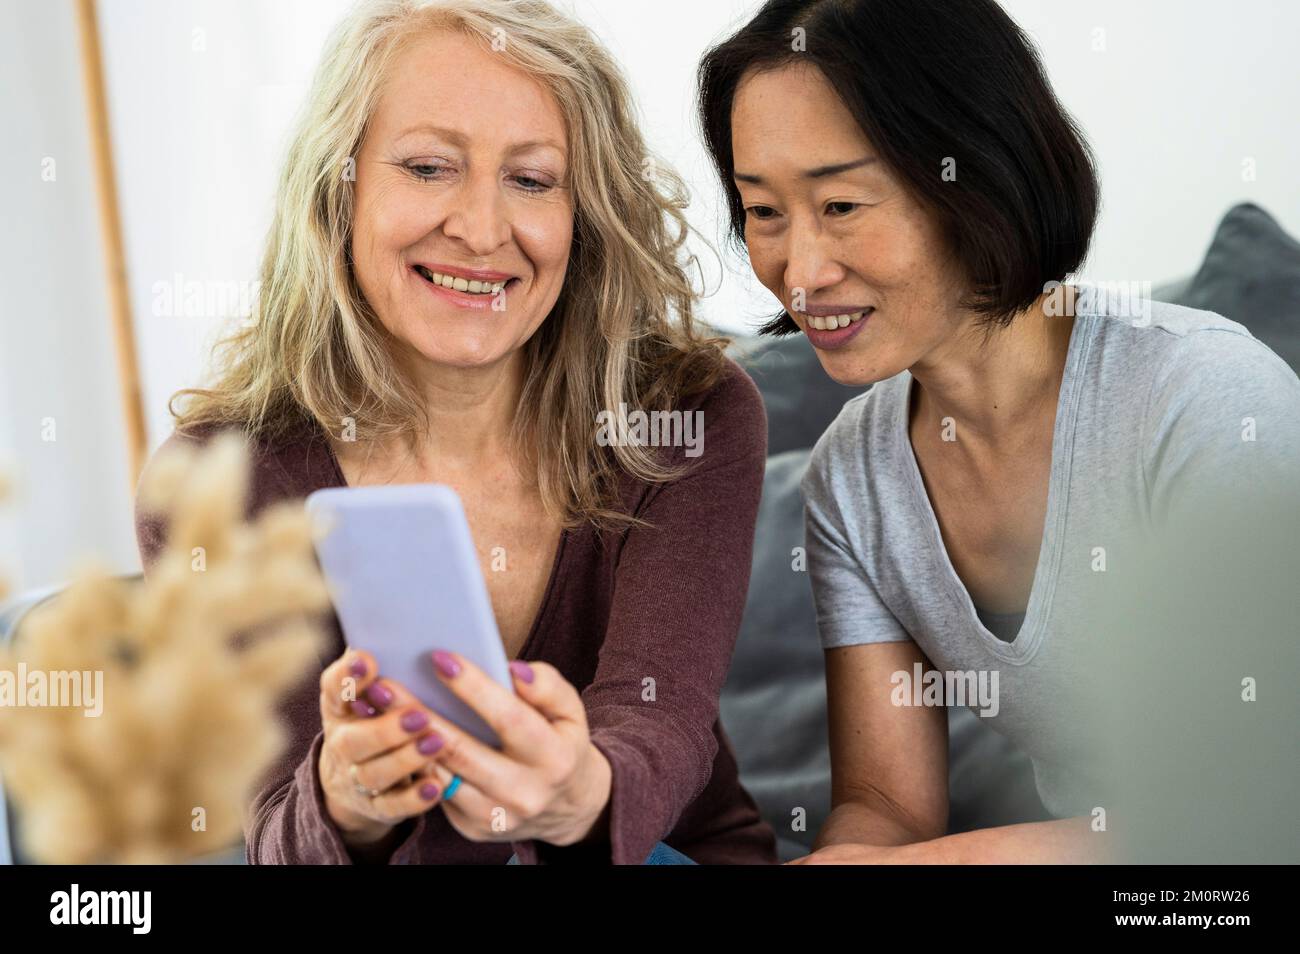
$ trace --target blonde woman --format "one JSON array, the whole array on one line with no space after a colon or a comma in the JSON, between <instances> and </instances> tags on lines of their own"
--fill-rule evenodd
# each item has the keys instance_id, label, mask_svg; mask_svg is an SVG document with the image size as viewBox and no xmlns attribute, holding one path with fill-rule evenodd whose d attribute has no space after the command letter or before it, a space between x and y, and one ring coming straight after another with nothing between
<instances>
[{"instance_id":1,"label":"blonde woman","mask_svg":"<svg viewBox=\"0 0 1300 954\"><path fill-rule=\"evenodd\" d=\"M692 292L682 266L682 185L667 173L659 185L643 177L645 151L621 73L588 31L539 0L384 0L360 5L335 34L290 150L267 250L255 323L227 342L213 386L187 390L171 441L202 441L221 428L239 428L255 442L252 510L328 486L429 482L451 485L464 503L516 687L513 696L455 654L434 652L441 678L502 735L503 750L487 748L420 704L363 654L345 652L335 618L332 661L285 702L292 744L256 796L246 828L248 860L255 863L774 862L774 836L739 783L735 759L718 721L718 701L743 610L766 445L765 414L755 386L692 322ZM597 417L620 406L703 414L703 451L599 442ZM139 541L146 568L163 543L165 527L139 513ZM347 678L355 678L363 698L344 704ZM507 555L507 572L491 572L496 547Z\"/></svg>"}]
</instances>

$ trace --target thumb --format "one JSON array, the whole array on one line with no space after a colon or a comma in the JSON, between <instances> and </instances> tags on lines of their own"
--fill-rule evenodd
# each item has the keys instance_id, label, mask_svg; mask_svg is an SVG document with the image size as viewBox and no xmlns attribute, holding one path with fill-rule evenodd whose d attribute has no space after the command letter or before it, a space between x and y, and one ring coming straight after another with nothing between
<instances>
[{"instance_id":1,"label":"thumb","mask_svg":"<svg viewBox=\"0 0 1300 954\"><path fill-rule=\"evenodd\" d=\"M586 725L586 713L578 690L556 669L548 663L515 660L510 663L510 670L515 690L519 697L534 707L550 722L571 721Z\"/></svg>"}]
</instances>

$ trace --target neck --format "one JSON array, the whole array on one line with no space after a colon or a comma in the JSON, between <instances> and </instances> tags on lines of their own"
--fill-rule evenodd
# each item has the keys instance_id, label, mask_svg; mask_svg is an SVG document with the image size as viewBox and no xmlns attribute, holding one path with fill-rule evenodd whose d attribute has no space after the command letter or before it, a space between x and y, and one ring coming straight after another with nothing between
<instances>
[{"instance_id":1,"label":"neck","mask_svg":"<svg viewBox=\"0 0 1300 954\"><path fill-rule=\"evenodd\" d=\"M1045 317L1041 300L1017 316L1008 327L993 329L986 338L983 330L970 324L966 332L957 334L909 369L919 386L917 413L929 421L952 418L963 435L991 447L1008 446L1023 442L1025 423L1038 421L1044 413L1054 415L1074 321L1073 316Z\"/></svg>"},{"instance_id":2,"label":"neck","mask_svg":"<svg viewBox=\"0 0 1300 954\"><path fill-rule=\"evenodd\" d=\"M525 366L523 351L515 351L499 362L488 367L458 368L434 364L417 354L405 354L397 364L414 384L426 410L427 428L414 436L413 446L390 446L386 452L402 456L414 453L417 461L436 462L438 471L475 473L479 468L494 469L511 455L510 436L522 393Z\"/></svg>"}]
</instances>

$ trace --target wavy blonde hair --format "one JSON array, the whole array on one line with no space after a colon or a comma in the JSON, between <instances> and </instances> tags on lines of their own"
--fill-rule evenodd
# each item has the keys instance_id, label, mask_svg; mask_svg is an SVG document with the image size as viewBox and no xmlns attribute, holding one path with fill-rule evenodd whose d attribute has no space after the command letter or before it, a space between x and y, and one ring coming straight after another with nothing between
<instances>
[{"instance_id":1,"label":"wavy blonde hair","mask_svg":"<svg viewBox=\"0 0 1300 954\"><path fill-rule=\"evenodd\" d=\"M679 474L653 448L623 444L600 448L596 441L596 411L620 407L668 411L680 398L709 388L723 375L725 339L701 334L693 318L694 291L686 272L695 259L685 252L687 192L679 176L650 156L637 125L627 83L616 63L590 31L542 0L365 0L336 28L297 126L281 177L252 321L216 345L214 384L177 391L168 405L181 431L200 425L241 426L250 438L271 438L313 419L327 434L347 418L362 419L373 437L400 435L412 441L428 417L415 389L394 370L381 325L361 293L349 264L353 199L351 168L383 88L387 67L406 42L431 28L455 28L483 42L553 92L567 124L575 215L573 243L564 287L553 311L525 345L525 381L511 437L522 462L535 471L542 502L570 526L587 519L601 526L634 524L617 499L620 471L650 482L669 481Z\"/></svg>"}]
</instances>

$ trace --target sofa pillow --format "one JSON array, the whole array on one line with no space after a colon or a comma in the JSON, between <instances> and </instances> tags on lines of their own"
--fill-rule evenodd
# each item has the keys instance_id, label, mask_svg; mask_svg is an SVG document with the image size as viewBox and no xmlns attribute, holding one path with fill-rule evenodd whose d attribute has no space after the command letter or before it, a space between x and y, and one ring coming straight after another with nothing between
<instances>
[{"instance_id":1,"label":"sofa pillow","mask_svg":"<svg viewBox=\"0 0 1300 954\"><path fill-rule=\"evenodd\" d=\"M1231 209L1222 220L1200 267L1191 280L1163 287L1152 294L1157 300L1215 312L1243 325L1300 374L1300 243L1283 229L1272 216L1257 206L1246 202Z\"/></svg>"},{"instance_id":2,"label":"sofa pillow","mask_svg":"<svg viewBox=\"0 0 1300 954\"><path fill-rule=\"evenodd\" d=\"M746 336L735 338L730 353L753 378L763 396L768 418L769 455L812 446L837 415L845 402L866 388L841 386L827 375L806 336L799 334L781 338Z\"/></svg>"}]
</instances>

